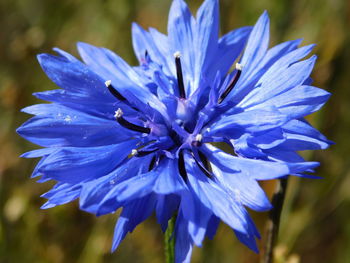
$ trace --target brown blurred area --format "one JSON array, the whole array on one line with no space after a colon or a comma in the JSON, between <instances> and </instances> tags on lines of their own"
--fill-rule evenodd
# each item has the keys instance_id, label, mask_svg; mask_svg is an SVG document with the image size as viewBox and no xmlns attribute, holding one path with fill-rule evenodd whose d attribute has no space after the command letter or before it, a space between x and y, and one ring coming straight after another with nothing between
<instances>
[{"instance_id":1,"label":"brown blurred area","mask_svg":"<svg viewBox=\"0 0 350 263\"><path fill-rule=\"evenodd\" d=\"M39 196L50 189L51 183L39 184L29 177L37 161L18 158L21 153L38 147L20 138L14 130L30 116L20 113L20 108L40 102L31 93L55 88L42 71L36 59L36 54L50 52L56 46L77 56L75 45L77 40L112 49L130 63L136 65L131 43L131 22L136 21L144 27L153 26L166 33L167 15L171 0L0 0L0 221L0 263L22 262L55 263L87 262L91 263L104 262L163 262L163 236L153 217L149 219L128 236L115 253L111 254L110 249L117 214L98 217L79 211L77 202L47 210L39 209L44 200ZM276 263L343 263L350 262L350 170L350 52L350 2L346 0L221 0L221 32L225 33L236 27L254 24L264 9L268 10L271 20L271 45L290 39L303 38L303 44L317 43L315 51L319 58L313 73L314 84L334 94L321 111L308 119L330 139L336 142L329 150L304 153L307 159L321 161L321 166L317 171L317 175L324 176L322 180L291 178L283 214L279 241L275 251ZM257 256L238 242L229 228L221 224L215 239L205 241L203 248L195 248L192 262L257 262ZM267 215L253 213L253 217L262 233ZM192 10L196 10L202 1L188 0ZM263 184L270 194L273 188L273 183L268 182Z\"/></svg>"}]
</instances>

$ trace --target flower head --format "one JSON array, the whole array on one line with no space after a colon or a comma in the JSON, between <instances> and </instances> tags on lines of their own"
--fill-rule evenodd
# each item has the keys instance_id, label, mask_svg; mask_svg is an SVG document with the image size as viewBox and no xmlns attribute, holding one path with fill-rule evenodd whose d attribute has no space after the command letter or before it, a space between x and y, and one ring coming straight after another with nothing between
<instances>
[{"instance_id":1,"label":"flower head","mask_svg":"<svg viewBox=\"0 0 350 263\"><path fill-rule=\"evenodd\" d=\"M286 42L269 49L269 20L266 11L253 27L244 27L230 32L219 38L218 0L205 0L194 18L183 0L174 0L169 15L168 36L152 28L147 32L136 24L132 26L133 46L140 65L133 68L110 50L79 42L78 49L83 62L58 48L54 49L59 55L42 54L37 57L44 71L61 89L35 93L36 97L53 103L29 106L22 111L35 115L18 129L18 133L30 141L45 148L23 154L26 158L42 157L33 173L33 177L41 176L40 181L54 180L58 182L52 190L42 196L49 200L42 206L47 209L79 198L80 209L99 215L110 213L123 208L115 229L113 251L125 236L154 212L163 230L167 228L168 220L176 213L176 262L189 261L193 244L200 246L205 236L213 237L221 220L233 229L238 239L257 252L256 238L260 236L245 208L261 211L270 210L271 204L257 181L284 177L288 175L307 176L319 163L305 161L295 152L308 149L325 149L330 142L303 118L320 108L328 99L330 93L312 86L309 77L316 59L315 55L305 59L314 46L298 47L300 40ZM228 152L216 147L217 143L226 144ZM235 61L239 61L232 72L229 71Z\"/></svg>"}]
</instances>

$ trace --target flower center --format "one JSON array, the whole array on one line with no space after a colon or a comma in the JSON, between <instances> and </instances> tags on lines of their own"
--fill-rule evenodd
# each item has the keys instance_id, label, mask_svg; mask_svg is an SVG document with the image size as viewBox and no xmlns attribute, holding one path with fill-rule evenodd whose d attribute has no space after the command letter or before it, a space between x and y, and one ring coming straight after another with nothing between
<instances>
[{"instance_id":1,"label":"flower center","mask_svg":"<svg viewBox=\"0 0 350 263\"><path fill-rule=\"evenodd\" d=\"M178 167L180 175L186 180L187 176L184 161L184 152L185 150L190 152L198 166L207 177L212 178L212 174L210 164L205 156L201 151L201 147L203 143L203 135L200 133L203 128L203 121L198 123L194 123L195 118L193 115L198 113L201 109L197 109L198 105L193 105L189 99L186 99L186 95L181 60L181 55L179 51L174 53L178 89L178 93L176 113L176 119L171 123L163 124L151 121L145 121L140 125L133 123L123 117L124 114L121 108L116 111L114 116L119 124L125 128L134 131L139 132L144 134L141 139L137 149L133 149L129 157L142 157L148 155L153 154L152 160L150 164L149 171L158 165L161 160L166 154L178 155ZM236 73L218 97L217 105L222 104L227 97L236 85L241 75L242 67L238 62L236 65ZM142 114L143 111L140 106L130 102L117 90L112 85L110 79L104 83L111 94L126 105L133 109L137 112ZM209 114L207 121L212 119L213 115Z\"/></svg>"}]
</instances>

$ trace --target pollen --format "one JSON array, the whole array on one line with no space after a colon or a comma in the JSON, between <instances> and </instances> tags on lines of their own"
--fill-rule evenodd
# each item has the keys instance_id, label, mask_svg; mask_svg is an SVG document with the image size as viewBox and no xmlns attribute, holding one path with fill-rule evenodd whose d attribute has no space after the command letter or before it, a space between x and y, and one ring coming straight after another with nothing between
<instances>
[{"instance_id":1,"label":"pollen","mask_svg":"<svg viewBox=\"0 0 350 263\"><path fill-rule=\"evenodd\" d=\"M197 142L201 142L203 138L202 134L197 134L195 138L195 139Z\"/></svg>"},{"instance_id":2,"label":"pollen","mask_svg":"<svg viewBox=\"0 0 350 263\"><path fill-rule=\"evenodd\" d=\"M123 110L122 112L121 108L118 108L117 112L116 110L115 113L114 117L117 119L123 116Z\"/></svg>"},{"instance_id":3,"label":"pollen","mask_svg":"<svg viewBox=\"0 0 350 263\"><path fill-rule=\"evenodd\" d=\"M131 152L131 156L134 156L138 154L138 151L135 149L134 148Z\"/></svg>"},{"instance_id":4,"label":"pollen","mask_svg":"<svg viewBox=\"0 0 350 263\"><path fill-rule=\"evenodd\" d=\"M110 86L112 81L110 80L109 80L105 81L106 88L107 87L109 87Z\"/></svg>"},{"instance_id":5,"label":"pollen","mask_svg":"<svg viewBox=\"0 0 350 263\"><path fill-rule=\"evenodd\" d=\"M181 56L181 55L180 51L176 51L174 54L174 58L180 58Z\"/></svg>"}]
</instances>

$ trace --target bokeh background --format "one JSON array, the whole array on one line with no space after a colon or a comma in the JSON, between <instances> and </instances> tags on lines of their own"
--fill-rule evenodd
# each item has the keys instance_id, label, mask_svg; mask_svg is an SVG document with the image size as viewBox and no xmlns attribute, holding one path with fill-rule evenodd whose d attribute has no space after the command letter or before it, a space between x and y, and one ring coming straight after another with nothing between
<instances>
[{"instance_id":1,"label":"bokeh background","mask_svg":"<svg viewBox=\"0 0 350 263\"><path fill-rule=\"evenodd\" d=\"M148 220L129 235L114 255L109 252L115 223L118 213L98 218L78 210L77 202L47 210L38 209L45 201L38 196L50 189L50 183L40 184L29 178L36 161L20 159L18 155L36 147L18 136L14 130L29 117L19 112L21 108L39 102L31 93L55 88L42 71L36 60L36 53L51 52L51 48L56 46L76 55L75 42L82 41L112 49L132 64L137 64L131 46L131 22L136 21L146 28L152 26L166 33L167 13L172 0L0 0L0 221L0 262L78 263L117 262L163 262L163 236L153 217ZM315 52L319 57L313 76L316 85L334 94L323 109L309 118L312 123L337 144L324 151L304 153L307 159L319 161L323 164L316 172L325 179L317 180L291 178L283 214L279 240L275 253L277 263L319 262L342 263L350 262L350 103L350 2L346 0L221 0L221 28L222 34L238 26L253 25L264 9L268 10L271 18L271 45L290 39L304 38L303 44L318 43ZM258 262L258 256L238 242L229 228L221 224L214 241L206 240L203 249L194 249L193 262ZM253 214L262 233L267 214ZM187 0L193 11L199 6L201 1ZM275 182L268 182L263 185L270 194Z\"/></svg>"}]
</instances>

